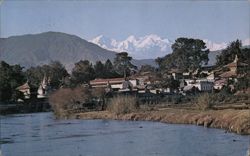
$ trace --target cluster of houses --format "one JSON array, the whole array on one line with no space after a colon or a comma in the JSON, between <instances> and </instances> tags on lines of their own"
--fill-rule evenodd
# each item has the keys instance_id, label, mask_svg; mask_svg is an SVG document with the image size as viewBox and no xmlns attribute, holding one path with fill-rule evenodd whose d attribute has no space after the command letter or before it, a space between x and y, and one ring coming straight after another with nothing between
<instances>
[{"instance_id":1,"label":"cluster of houses","mask_svg":"<svg viewBox=\"0 0 250 156\"><path fill-rule=\"evenodd\" d=\"M134 75L125 79L125 78L100 79L97 79L90 81L90 87L104 87L109 88L108 90L116 91L120 92L129 91L136 91L140 93L150 92L155 94L160 92L167 93L176 92L181 93L185 95L186 93L191 91L195 89L201 92L210 92L214 90L221 90L225 86L227 86L229 81L237 82L238 78L244 77L244 73L240 73L240 71L248 66L248 64L240 62L236 55L234 61L220 68L216 68L213 66L202 67L201 71L196 71L192 73L190 72L182 72L176 69L173 69L167 73L168 76L172 76L174 79L179 81L180 83L178 90L173 90L170 88L166 88L156 87L160 80L154 76L149 74L139 75ZM199 75L199 77L196 76Z\"/></svg>"},{"instance_id":2,"label":"cluster of houses","mask_svg":"<svg viewBox=\"0 0 250 156\"><path fill-rule=\"evenodd\" d=\"M170 88L162 88L156 85L161 83L161 80L155 75L149 72L139 73L141 74L135 74L129 77L125 78L96 79L89 82L89 86L93 88L105 88L106 92L131 92L144 93L149 92L154 94L161 93L172 93L176 92L181 93L185 95L186 93L191 91L195 89L201 92L210 92L214 90L221 90L223 87L228 85L229 80L237 82L238 78L244 77L244 73L240 73L240 71L248 66L248 64L240 62L236 55L234 61L224 66L219 68L215 68L211 66L207 67L203 67L201 71L189 72L182 72L178 70L173 69L167 73L167 75L180 82L180 86L179 86L178 90L173 90ZM51 89L49 83L50 85L50 78L44 77L37 91L37 98L46 98ZM28 82L23 85L17 88L17 90L21 91L24 95L26 99L30 98L31 92Z\"/></svg>"}]
</instances>

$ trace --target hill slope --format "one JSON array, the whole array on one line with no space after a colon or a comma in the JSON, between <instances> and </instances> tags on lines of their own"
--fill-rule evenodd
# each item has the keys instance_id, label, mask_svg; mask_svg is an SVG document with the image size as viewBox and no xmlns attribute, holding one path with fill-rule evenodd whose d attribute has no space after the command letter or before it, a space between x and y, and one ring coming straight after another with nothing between
<instances>
[{"instance_id":1,"label":"hill slope","mask_svg":"<svg viewBox=\"0 0 250 156\"><path fill-rule=\"evenodd\" d=\"M53 60L60 60L63 64L68 65L72 64L82 59L86 59L92 62L99 60L104 61L108 59L112 60L115 56L115 52L109 51L76 36L63 33L53 32L47 32L39 34L31 35L27 35L17 36L6 38L2 38L0 41L0 59L5 61L11 64L14 64L18 63L26 67L38 65L47 63Z\"/></svg>"}]
</instances>

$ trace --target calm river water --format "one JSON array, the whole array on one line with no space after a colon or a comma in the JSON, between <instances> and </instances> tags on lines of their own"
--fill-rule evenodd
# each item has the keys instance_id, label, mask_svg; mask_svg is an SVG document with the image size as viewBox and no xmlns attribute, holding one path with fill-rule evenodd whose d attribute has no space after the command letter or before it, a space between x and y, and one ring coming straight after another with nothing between
<instances>
[{"instance_id":1,"label":"calm river water","mask_svg":"<svg viewBox=\"0 0 250 156\"><path fill-rule=\"evenodd\" d=\"M126 121L96 120L55 120L52 113L34 113L36 114L13 115L1 117L1 140L5 142L1 146L3 156L155 156L241 156L245 156L249 143L249 136L242 136L230 133L226 133L222 130L212 129L189 125L182 125L166 124L154 122Z\"/></svg>"}]
</instances>

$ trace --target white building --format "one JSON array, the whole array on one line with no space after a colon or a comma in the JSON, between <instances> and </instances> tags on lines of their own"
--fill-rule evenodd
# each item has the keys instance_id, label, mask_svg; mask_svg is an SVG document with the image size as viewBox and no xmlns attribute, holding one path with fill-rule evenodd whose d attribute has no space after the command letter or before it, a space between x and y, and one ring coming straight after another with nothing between
<instances>
[{"instance_id":1,"label":"white building","mask_svg":"<svg viewBox=\"0 0 250 156\"><path fill-rule=\"evenodd\" d=\"M39 87L37 92L38 94L37 93L37 98L46 98L47 97L50 90L51 89L49 85L50 81L50 79L45 77L44 77Z\"/></svg>"},{"instance_id":2,"label":"white building","mask_svg":"<svg viewBox=\"0 0 250 156\"><path fill-rule=\"evenodd\" d=\"M193 88L194 87L198 88L201 91L212 91L214 86L214 83L210 81L207 79L201 79L195 80L189 79L184 81L188 84L182 89L185 91L187 91Z\"/></svg>"}]
</instances>

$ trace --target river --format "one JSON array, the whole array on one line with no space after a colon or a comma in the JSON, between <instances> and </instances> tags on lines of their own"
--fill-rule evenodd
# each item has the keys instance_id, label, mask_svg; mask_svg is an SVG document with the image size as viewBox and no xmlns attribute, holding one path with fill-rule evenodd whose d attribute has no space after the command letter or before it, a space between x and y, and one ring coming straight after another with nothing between
<instances>
[{"instance_id":1,"label":"river","mask_svg":"<svg viewBox=\"0 0 250 156\"><path fill-rule=\"evenodd\" d=\"M191 125L183 125L167 124L155 122L127 121L99 120L55 120L52 113L35 113L33 114L24 114L1 116L1 149L4 156L155 156L241 156L245 156L249 143L249 137L238 135L231 133L226 133L222 130L202 127Z\"/></svg>"}]
</instances>

